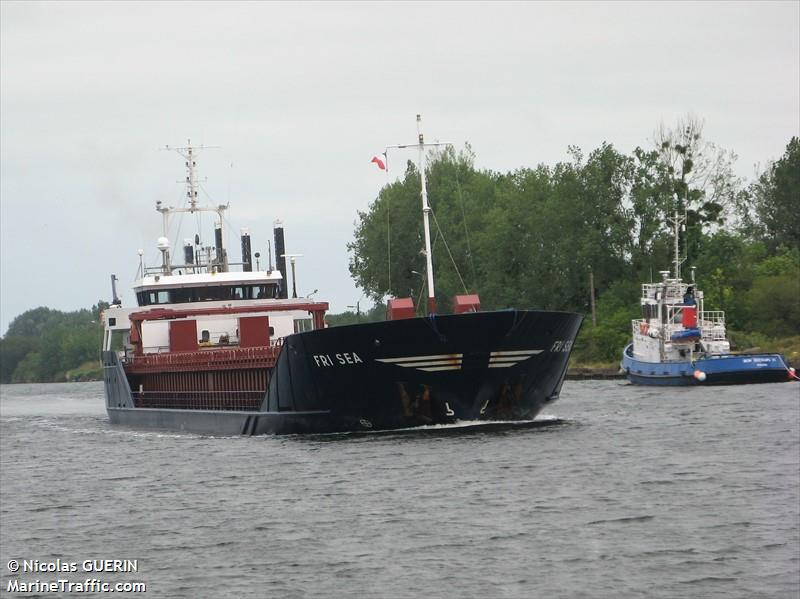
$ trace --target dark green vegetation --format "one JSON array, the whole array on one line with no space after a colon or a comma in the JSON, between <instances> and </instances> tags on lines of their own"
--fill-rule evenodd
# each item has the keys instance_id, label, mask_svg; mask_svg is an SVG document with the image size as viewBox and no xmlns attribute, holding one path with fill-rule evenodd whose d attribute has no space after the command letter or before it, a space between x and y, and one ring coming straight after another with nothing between
<instances>
[{"instance_id":1,"label":"dark green vegetation","mask_svg":"<svg viewBox=\"0 0 800 599\"><path fill-rule=\"evenodd\" d=\"M475 170L471 149L432 154L426 175L431 204L437 303L445 310L455 293L479 292L484 310L511 307L577 311L588 314L573 358L583 364L616 362L630 335L630 319L638 316L641 283L660 279L659 271L672 269L673 237L668 220L676 209L687 216L687 226L680 239L681 252L689 257L682 267L685 280L691 277L689 267L696 266L697 284L705 291L706 309L725 310L733 341L739 349L783 350L796 362L800 336L800 140L792 138L782 158L768 166L755 183L747 184L733 174L734 155L702 139L700 121L689 117L672 130L661 128L656 134L656 148L623 154L607 143L585 156L578 148L570 148L571 160L551 166L541 165L505 173ZM350 270L358 285L377 303L386 295L412 296L420 309L424 306L424 260L419 177L414 164L408 162L404 178L384 187L366 212L360 212L350 250ZM590 272L594 282L597 324L592 326L590 302Z\"/></svg>"},{"instance_id":2,"label":"dark green vegetation","mask_svg":"<svg viewBox=\"0 0 800 599\"><path fill-rule=\"evenodd\" d=\"M99 358L102 335L100 312L108 307L108 303L101 301L90 310L85 309L73 312L63 312L42 307L27 311L13 320L6 334L0 341L0 382L44 382L97 379L101 377Z\"/></svg>"},{"instance_id":3,"label":"dark green vegetation","mask_svg":"<svg viewBox=\"0 0 800 599\"><path fill-rule=\"evenodd\" d=\"M666 220L676 209L687 212L688 226L679 243L689 257L683 272L696 265L698 285L706 292L706 308L725 310L731 337L737 348L784 352L795 365L800 359L800 140L792 138L781 158L768 166L756 181L748 184L732 174L735 156L702 139L700 122L688 117L672 130L660 128L655 148L623 154L607 143L585 156L578 148L570 148L571 161L502 173L475 170L471 149L434 155L426 175L433 212L432 227L438 305L445 311L453 294L479 292L484 310L512 307L578 311L587 315L573 359L582 365L615 364L630 335L630 319L637 317L641 282L659 279L658 271L671 268L673 240ZM349 245L351 274L376 305L365 311L328 315L332 326L383 319L385 295L410 296L424 307L424 267L419 177L414 165L409 162L403 179L384 187L366 212L359 213L353 242ZM99 313L107 304L100 302L90 310L65 313L41 307L17 316L0 342L0 382L60 381L99 377L99 352L102 334ZM590 271L594 281L597 326L592 326L589 289Z\"/></svg>"}]
</instances>

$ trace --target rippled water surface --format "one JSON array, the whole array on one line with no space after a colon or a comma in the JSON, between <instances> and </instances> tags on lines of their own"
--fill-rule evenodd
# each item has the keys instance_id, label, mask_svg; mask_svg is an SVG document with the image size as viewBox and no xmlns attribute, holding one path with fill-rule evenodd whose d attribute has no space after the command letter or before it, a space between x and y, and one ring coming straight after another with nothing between
<instances>
[{"instance_id":1,"label":"rippled water surface","mask_svg":"<svg viewBox=\"0 0 800 599\"><path fill-rule=\"evenodd\" d=\"M574 597L799 597L800 589L800 384L657 390L635 387L620 381L566 382L560 400L544 414L545 426L483 430L436 429L417 432L299 437L219 437L131 431L108 425L100 384L4 386L0 390L0 572L4 597L10 580L97 579L146 582L148 597L476 597L485 598ZM137 573L10 574L9 559L50 561L81 562L87 559L138 559Z\"/></svg>"}]
</instances>

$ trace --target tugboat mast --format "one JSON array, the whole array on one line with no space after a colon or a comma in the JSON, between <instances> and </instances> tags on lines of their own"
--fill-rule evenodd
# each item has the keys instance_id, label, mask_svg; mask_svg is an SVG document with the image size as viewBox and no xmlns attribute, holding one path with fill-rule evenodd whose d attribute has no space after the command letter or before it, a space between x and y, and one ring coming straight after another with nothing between
<instances>
[{"instance_id":1,"label":"tugboat mast","mask_svg":"<svg viewBox=\"0 0 800 599\"><path fill-rule=\"evenodd\" d=\"M673 219L667 219L672 222L674 231L674 257L673 261L674 269L674 275L676 280L680 280L681 276L681 265L683 261L680 256L680 245L679 240L680 226L686 221L685 217L680 217L678 210L675 210Z\"/></svg>"},{"instance_id":2,"label":"tugboat mast","mask_svg":"<svg viewBox=\"0 0 800 599\"><path fill-rule=\"evenodd\" d=\"M418 135L418 142L414 144L407 144L387 146L386 153L390 149L403 149L417 147L419 152L419 167L421 183L421 195L425 244L426 268L428 295L428 314L436 314L436 305L432 258L432 249L430 237L430 230L429 217L431 210L428 201L425 172L426 170L425 149L429 147L451 146L454 144L447 142L425 143L423 134L421 130L421 114L416 115Z\"/></svg>"}]
</instances>

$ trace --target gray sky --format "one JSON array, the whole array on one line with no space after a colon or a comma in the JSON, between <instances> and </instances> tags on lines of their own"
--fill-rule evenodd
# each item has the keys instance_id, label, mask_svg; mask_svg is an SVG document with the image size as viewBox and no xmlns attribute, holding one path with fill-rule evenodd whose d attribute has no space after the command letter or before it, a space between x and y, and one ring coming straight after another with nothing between
<instances>
[{"instance_id":1,"label":"gray sky","mask_svg":"<svg viewBox=\"0 0 800 599\"><path fill-rule=\"evenodd\" d=\"M650 145L655 128L690 112L704 118L706 138L739 154L737 173L752 180L755 165L781 156L791 136L800 134L800 2L633 3L231 3L1 3L0 19L0 333L19 314L38 305L70 311L110 298L109 274L117 273L128 305L141 247L149 264L156 262L161 221L153 206L156 199L175 205L182 201L183 159L158 148L192 141L221 147L203 152L197 160L209 199L231 203L228 220L234 231L248 225L255 249L265 253L275 217L285 220L288 252L306 254L298 262L298 292L330 301L332 311L341 312L361 296L349 277L346 248L358 210L365 210L387 179L369 160L387 144L414 142L416 113L422 113L426 137L473 145L477 167L502 171L567 159L567 145L578 145L587 153L607 140L623 152ZM238 260L238 240L229 241Z\"/></svg>"}]
</instances>

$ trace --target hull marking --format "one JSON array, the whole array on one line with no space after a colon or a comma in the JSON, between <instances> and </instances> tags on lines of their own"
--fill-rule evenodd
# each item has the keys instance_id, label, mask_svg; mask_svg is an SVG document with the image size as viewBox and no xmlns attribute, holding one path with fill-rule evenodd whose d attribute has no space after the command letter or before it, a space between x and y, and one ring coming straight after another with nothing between
<instances>
[{"instance_id":1,"label":"hull marking","mask_svg":"<svg viewBox=\"0 0 800 599\"><path fill-rule=\"evenodd\" d=\"M406 368L411 368L431 372L449 370L459 370L461 367L463 354L444 354L408 357L392 358L376 359L376 361Z\"/></svg>"},{"instance_id":2,"label":"hull marking","mask_svg":"<svg viewBox=\"0 0 800 599\"><path fill-rule=\"evenodd\" d=\"M488 367L491 368L508 368L528 359L545 351L537 348L533 350L507 350L491 352Z\"/></svg>"},{"instance_id":3,"label":"hull marking","mask_svg":"<svg viewBox=\"0 0 800 599\"><path fill-rule=\"evenodd\" d=\"M461 369L463 360L463 354L447 354L375 359L378 362L430 372L457 370ZM490 352L488 368L508 368L543 352L540 348L529 350L500 350Z\"/></svg>"}]
</instances>

